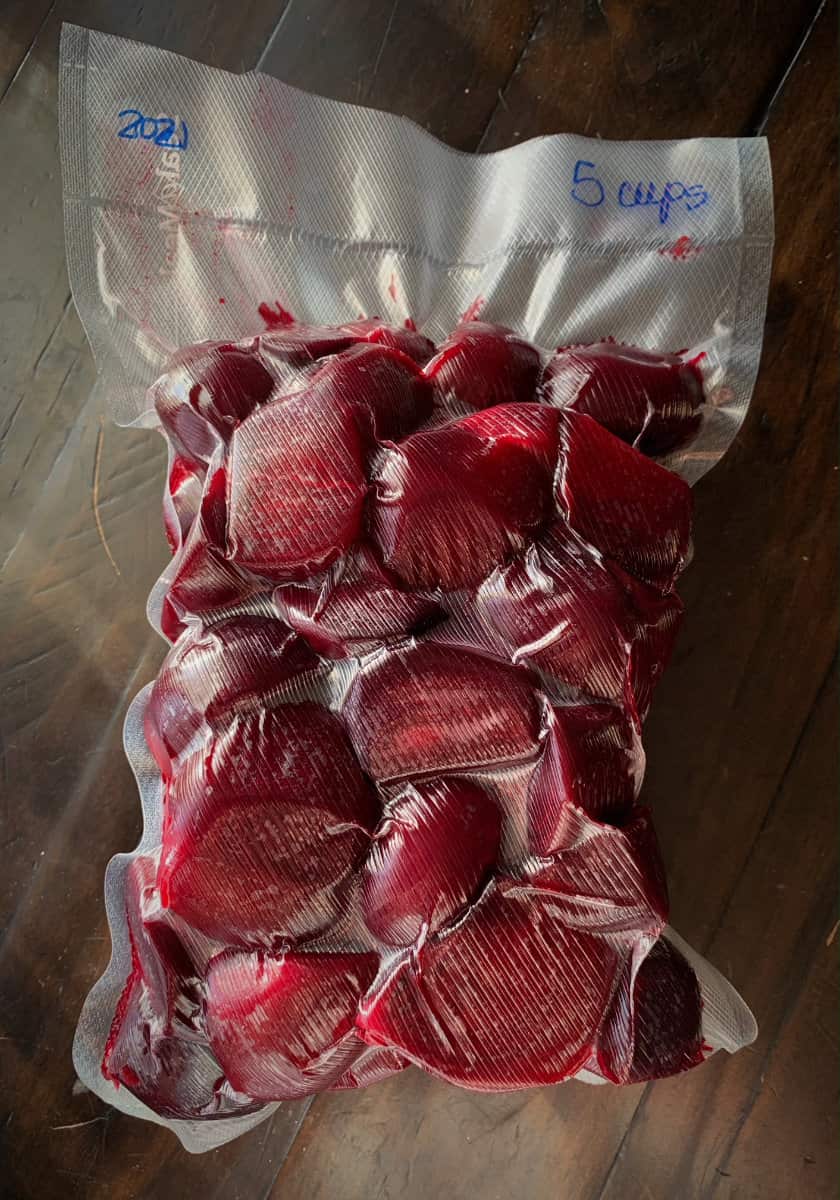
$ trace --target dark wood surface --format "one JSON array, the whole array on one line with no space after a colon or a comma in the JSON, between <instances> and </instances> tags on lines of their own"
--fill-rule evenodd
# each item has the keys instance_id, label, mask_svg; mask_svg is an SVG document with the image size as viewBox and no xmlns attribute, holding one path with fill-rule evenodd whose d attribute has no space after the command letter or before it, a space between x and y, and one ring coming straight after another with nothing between
<instances>
[{"instance_id":1,"label":"dark wood surface","mask_svg":"<svg viewBox=\"0 0 840 1200\"><path fill-rule=\"evenodd\" d=\"M837 366L836 3L772 0L707 5L600 0L547 4L517 0L290 0L243 0L236 4L159 0L6 0L0 7L0 532L0 734L2 946L0 950L0 1196L237 1200L421 1200L433 1196L544 1200L796 1200L837 1195L837 679ZM164 649L144 620L145 597L167 556L158 513L164 462L158 438L103 425L90 393L94 373L65 278L57 152L56 83L58 29L66 19L156 43L234 71L259 66L304 88L405 113L462 150L492 150L534 135L564 129L613 138L767 133L773 158L778 238L761 375L747 421L728 458L697 486L696 558L682 586L689 617L647 728L646 798L653 805L670 874L674 925L732 978L755 1010L762 1033L753 1047L675 1080L621 1090L574 1085L508 1096L473 1096L411 1071L361 1094L334 1094L282 1110L271 1122L211 1155L190 1158L167 1132L118 1114L75 1086L69 1048L81 1001L109 957L101 881L109 855L132 845L139 834L139 805L120 742L125 704L154 673Z\"/></svg>"}]
</instances>

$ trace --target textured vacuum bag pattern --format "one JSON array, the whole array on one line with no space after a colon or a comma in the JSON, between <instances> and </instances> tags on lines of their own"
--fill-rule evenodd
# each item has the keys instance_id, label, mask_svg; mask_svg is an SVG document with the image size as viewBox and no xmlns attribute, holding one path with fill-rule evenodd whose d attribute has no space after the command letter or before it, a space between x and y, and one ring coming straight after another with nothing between
<instances>
[{"instance_id":1,"label":"textured vacuum bag pattern","mask_svg":"<svg viewBox=\"0 0 840 1200\"><path fill-rule=\"evenodd\" d=\"M757 369L772 241L769 164L762 139L610 144L562 135L483 157L454 153L405 120L308 96L262 75L231 76L147 47L65 26L61 62L61 132L68 256L74 295L95 353L103 397L117 421L159 425L170 444L164 520L174 556L149 600L150 620L174 644L156 682L131 705L124 736L144 807L141 845L111 861L105 883L113 959L85 1003L73 1052L81 1079L117 1107L169 1125L193 1152L220 1144L264 1118L279 1100L368 1084L414 1062L462 1086L502 1090L573 1078L621 1083L673 1073L754 1037L752 1016L729 984L667 928L667 895L650 815L637 801L644 769L641 728L680 621L675 581L690 557L691 484L722 455L741 423Z\"/></svg>"}]
</instances>

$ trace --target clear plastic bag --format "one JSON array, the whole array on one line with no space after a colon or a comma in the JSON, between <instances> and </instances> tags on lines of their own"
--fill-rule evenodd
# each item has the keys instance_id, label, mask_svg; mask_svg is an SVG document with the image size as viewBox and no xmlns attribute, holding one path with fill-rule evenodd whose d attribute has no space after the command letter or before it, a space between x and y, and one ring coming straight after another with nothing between
<instances>
[{"instance_id":1,"label":"clear plastic bag","mask_svg":"<svg viewBox=\"0 0 840 1200\"><path fill-rule=\"evenodd\" d=\"M458 154L402 119L306 95L260 74L231 76L152 49L66 25L61 53L61 133L68 257L74 297L96 356L102 397L118 422L161 426L170 450L164 516L174 556L148 602L151 622L174 644L158 678L130 706L124 736L144 807L141 844L111 861L105 883L114 954L81 1015L73 1054L81 1080L116 1107L169 1125L192 1152L218 1145L265 1118L277 1100L370 1083L413 1062L461 1085L494 1090L574 1079L625 1082L685 1070L719 1047L733 1051L756 1036L752 1015L730 985L667 927L667 898L649 813L636 802L645 766L640 729L680 619L674 584L690 555L690 485L722 455L741 423L757 371L772 241L769 162L763 139L608 144L562 134L482 157Z\"/></svg>"}]
</instances>

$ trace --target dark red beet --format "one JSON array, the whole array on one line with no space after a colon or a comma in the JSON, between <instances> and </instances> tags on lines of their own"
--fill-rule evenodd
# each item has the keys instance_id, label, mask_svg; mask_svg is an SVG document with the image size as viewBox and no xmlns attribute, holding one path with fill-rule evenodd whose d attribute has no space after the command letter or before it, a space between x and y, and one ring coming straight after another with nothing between
<instances>
[{"instance_id":1,"label":"dark red beet","mask_svg":"<svg viewBox=\"0 0 840 1200\"><path fill-rule=\"evenodd\" d=\"M291 1099L321 1091L340 1078L365 1048L354 1026L359 1002L376 977L379 961L376 954L285 953L274 956L258 951L223 954L211 964L207 977L207 1022L211 1045L235 1087L259 1100Z\"/></svg>"},{"instance_id":2,"label":"dark red beet","mask_svg":"<svg viewBox=\"0 0 840 1200\"><path fill-rule=\"evenodd\" d=\"M240 570L224 556L226 513L226 471L220 467L210 475L200 505L198 517L193 523L180 552L167 594L172 610L181 618L188 614L203 614L238 603L256 592L265 591L268 585Z\"/></svg>"},{"instance_id":3,"label":"dark red beet","mask_svg":"<svg viewBox=\"0 0 840 1200\"><path fill-rule=\"evenodd\" d=\"M351 408L335 398L331 403L305 393L264 406L238 427L230 442L227 555L239 565L277 580L301 578L328 565L351 546L361 531L362 508L367 489L362 467L362 448Z\"/></svg>"},{"instance_id":4,"label":"dark red beet","mask_svg":"<svg viewBox=\"0 0 840 1200\"><path fill-rule=\"evenodd\" d=\"M167 596L164 596L161 607L159 619L160 630L164 637L172 644L185 632L187 625L183 622Z\"/></svg>"},{"instance_id":5,"label":"dark red beet","mask_svg":"<svg viewBox=\"0 0 840 1200\"><path fill-rule=\"evenodd\" d=\"M528 874L527 882L521 885L525 891L552 897L561 918L567 926L603 933L659 934L668 919L668 900L663 865L649 810L636 808L620 828L596 823L581 812L566 807L562 843L547 864Z\"/></svg>"},{"instance_id":6,"label":"dark red beet","mask_svg":"<svg viewBox=\"0 0 840 1200\"><path fill-rule=\"evenodd\" d=\"M484 1090L506 1090L556 1083L577 1071L589 1057L621 958L607 940L570 928L558 919L551 899L537 895L528 899L496 890L486 896L470 917L443 937L424 944L414 958L405 961L359 1019L368 1042L394 1046L436 1074L461 1085Z\"/></svg>"},{"instance_id":7,"label":"dark red beet","mask_svg":"<svg viewBox=\"0 0 840 1200\"><path fill-rule=\"evenodd\" d=\"M355 1060L350 1068L330 1086L330 1090L344 1090L364 1088L387 1078L411 1065L409 1060L395 1050L367 1047L359 1058Z\"/></svg>"},{"instance_id":8,"label":"dark red beet","mask_svg":"<svg viewBox=\"0 0 840 1200\"><path fill-rule=\"evenodd\" d=\"M631 643L630 662L630 684L639 718L642 722L648 714L655 689L670 659L683 617L683 604L675 592L663 595L613 566L612 571L623 587L630 603L629 634Z\"/></svg>"},{"instance_id":9,"label":"dark red beet","mask_svg":"<svg viewBox=\"0 0 840 1200\"><path fill-rule=\"evenodd\" d=\"M686 564L690 543L692 500L690 488L680 477L650 461L633 448L629 447L586 415L565 411L561 415L561 465L557 499L573 532L640 580L669 591Z\"/></svg>"},{"instance_id":10,"label":"dark red beet","mask_svg":"<svg viewBox=\"0 0 840 1200\"><path fill-rule=\"evenodd\" d=\"M479 589L477 600L481 612L503 639L514 661L527 663L568 688L596 697L618 700L624 696L629 666L628 601L620 585L587 547L570 539L568 547L530 546L525 555L491 575Z\"/></svg>"},{"instance_id":11,"label":"dark red beet","mask_svg":"<svg viewBox=\"0 0 840 1200\"><path fill-rule=\"evenodd\" d=\"M696 975L687 961L666 938L660 938L634 970L630 962L626 966L600 1035L597 1059L600 1071L608 1079L616 1083L633 1083L666 1077L687 1070L703 1061L703 1043L701 1029L701 997Z\"/></svg>"},{"instance_id":12,"label":"dark red beet","mask_svg":"<svg viewBox=\"0 0 840 1200\"><path fill-rule=\"evenodd\" d=\"M258 1107L250 1098L234 1095L202 1032L199 982L188 956L174 931L154 915L154 878L157 864L143 855L132 862L127 871L125 898L133 965L119 1001L103 1055L102 1073L118 1086L124 1086L156 1112L169 1118L198 1119L251 1110Z\"/></svg>"},{"instance_id":13,"label":"dark red beet","mask_svg":"<svg viewBox=\"0 0 840 1200\"><path fill-rule=\"evenodd\" d=\"M291 682L312 675L320 669L320 661L308 645L278 619L256 616L231 617L211 627L193 626L170 651L161 668L149 698L144 721L147 742L165 778L172 774L172 759L178 757L204 723L214 727L235 711L250 711L268 703Z\"/></svg>"},{"instance_id":14,"label":"dark red beet","mask_svg":"<svg viewBox=\"0 0 840 1200\"><path fill-rule=\"evenodd\" d=\"M352 321L340 326L311 326L293 323L277 327L260 336L260 346L268 358L297 367L305 367L315 361L344 351L356 343L375 343L401 351L422 366L434 352L434 343L412 328L391 326L376 318Z\"/></svg>"},{"instance_id":15,"label":"dark red beet","mask_svg":"<svg viewBox=\"0 0 840 1200\"><path fill-rule=\"evenodd\" d=\"M202 462L208 461L217 445L228 440L236 424L249 415L257 405L266 401L274 388L274 380L255 350L228 344L207 345L200 347L153 386L154 403L162 424L178 448L189 457Z\"/></svg>"},{"instance_id":16,"label":"dark red beet","mask_svg":"<svg viewBox=\"0 0 840 1200\"><path fill-rule=\"evenodd\" d=\"M406 946L435 931L454 917L473 897L496 860L500 845L501 811L484 790L466 780L454 779L407 785L388 806L362 871L362 910L368 928L385 944Z\"/></svg>"},{"instance_id":17,"label":"dark red beet","mask_svg":"<svg viewBox=\"0 0 840 1200\"><path fill-rule=\"evenodd\" d=\"M426 373L442 396L451 404L477 409L503 404L532 401L541 371L541 358L535 347L519 338L505 327L478 322L467 322L457 327L426 366Z\"/></svg>"},{"instance_id":18,"label":"dark red beet","mask_svg":"<svg viewBox=\"0 0 840 1200\"><path fill-rule=\"evenodd\" d=\"M394 651L362 669L349 692L344 711L350 737L364 766L375 780L388 780L428 772L441 773L524 759L537 753L541 718L541 704L525 672L468 652L432 644L423 644L401 651Z\"/></svg>"},{"instance_id":19,"label":"dark red beet","mask_svg":"<svg viewBox=\"0 0 840 1200\"><path fill-rule=\"evenodd\" d=\"M411 587L455 589L474 584L537 533L550 512L552 478L557 451L557 412L537 405L515 405L477 413L437 429L418 433L390 449L374 474L375 491L371 506L371 529L385 565Z\"/></svg>"},{"instance_id":20,"label":"dark red beet","mask_svg":"<svg viewBox=\"0 0 840 1200\"><path fill-rule=\"evenodd\" d=\"M298 938L323 928L335 917L335 888L346 880L368 846L379 812L375 797L360 770L337 718L316 704L303 703L236 717L227 729L180 766L167 791L167 812L159 878L162 903L202 932L229 944L276 944L284 937Z\"/></svg>"},{"instance_id":21,"label":"dark red beet","mask_svg":"<svg viewBox=\"0 0 840 1200\"><path fill-rule=\"evenodd\" d=\"M295 367L305 367L322 358L342 352L363 339L361 331L350 326L313 326L304 324L292 323L274 329L260 336L260 348L268 360Z\"/></svg>"},{"instance_id":22,"label":"dark red beet","mask_svg":"<svg viewBox=\"0 0 840 1200\"><path fill-rule=\"evenodd\" d=\"M405 436L430 416L433 408L433 389L414 361L398 349L382 344L370 344L366 342L354 346L335 357L326 360L312 377L307 390L308 403L317 406L322 402L348 407L358 414L360 427L378 439L393 439Z\"/></svg>"},{"instance_id":23,"label":"dark red beet","mask_svg":"<svg viewBox=\"0 0 840 1200\"><path fill-rule=\"evenodd\" d=\"M385 324L375 318L368 320L348 323L343 328L352 333L358 333L363 341L384 345L400 351L421 365L425 364L435 352L434 343L415 329L407 327L396 327Z\"/></svg>"},{"instance_id":24,"label":"dark red beet","mask_svg":"<svg viewBox=\"0 0 840 1200\"><path fill-rule=\"evenodd\" d=\"M567 805L574 805L598 821L616 821L633 806L644 772L644 755L633 720L622 708L608 704L555 707L551 713L547 739L529 790L528 827L529 845L533 853L544 856L563 848Z\"/></svg>"},{"instance_id":25,"label":"dark red beet","mask_svg":"<svg viewBox=\"0 0 840 1200\"><path fill-rule=\"evenodd\" d=\"M544 396L553 404L587 414L624 441L635 445L642 453L653 456L662 455L685 444L696 434L701 422L700 409L704 401L702 375L699 368L699 356L667 355L605 341L589 345L561 348L546 366L543 385Z\"/></svg>"},{"instance_id":26,"label":"dark red beet","mask_svg":"<svg viewBox=\"0 0 840 1200\"><path fill-rule=\"evenodd\" d=\"M319 654L336 659L362 654L402 637L442 616L442 610L430 596L398 588L379 565L372 554L360 547L352 560L346 560L340 571L331 573L319 583L280 585L273 593L274 606L283 620L303 637Z\"/></svg>"},{"instance_id":27,"label":"dark red beet","mask_svg":"<svg viewBox=\"0 0 840 1200\"><path fill-rule=\"evenodd\" d=\"M284 937L301 937L323 928L335 917L335 888L345 881L368 846L379 808L336 717L316 704L304 702L236 717L224 732L182 764L168 788L160 874L161 902L197 929L228 944L275 944Z\"/></svg>"}]
</instances>

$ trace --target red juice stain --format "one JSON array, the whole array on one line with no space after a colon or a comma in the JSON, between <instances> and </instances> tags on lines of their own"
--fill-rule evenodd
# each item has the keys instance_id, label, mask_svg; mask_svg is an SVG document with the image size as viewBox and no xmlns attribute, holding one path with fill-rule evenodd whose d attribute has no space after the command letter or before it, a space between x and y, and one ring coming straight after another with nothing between
<instances>
[{"instance_id":1,"label":"red juice stain","mask_svg":"<svg viewBox=\"0 0 840 1200\"><path fill-rule=\"evenodd\" d=\"M226 301L225 297L219 297L219 302L220 304L224 304L227 302Z\"/></svg>"},{"instance_id":2,"label":"red juice stain","mask_svg":"<svg viewBox=\"0 0 840 1200\"><path fill-rule=\"evenodd\" d=\"M675 241L672 246L661 248L659 254L669 256L678 261L683 261L700 252L700 248L694 245L691 238L687 235L683 235Z\"/></svg>"},{"instance_id":3,"label":"red juice stain","mask_svg":"<svg viewBox=\"0 0 840 1200\"><path fill-rule=\"evenodd\" d=\"M397 293L396 278L393 272L390 277L390 281L388 287L388 291L391 298L396 304L397 300Z\"/></svg>"},{"instance_id":4,"label":"red juice stain","mask_svg":"<svg viewBox=\"0 0 840 1200\"><path fill-rule=\"evenodd\" d=\"M294 318L292 314L282 306L279 302L275 301L273 305L266 302L260 303L258 307L258 312L267 329L274 329L290 325L294 323Z\"/></svg>"},{"instance_id":5,"label":"red juice stain","mask_svg":"<svg viewBox=\"0 0 840 1200\"><path fill-rule=\"evenodd\" d=\"M485 301L483 296L477 296L470 304L461 316L460 319L461 322L469 322L477 320Z\"/></svg>"},{"instance_id":6,"label":"red juice stain","mask_svg":"<svg viewBox=\"0 0 840 1200\"><path fill-rule=\"evenodd\" d=\"M408 330L416 332L417 328L415 321L409 316L405 318L404 323L404 327Z\"/></svg>"}]
</instances>

